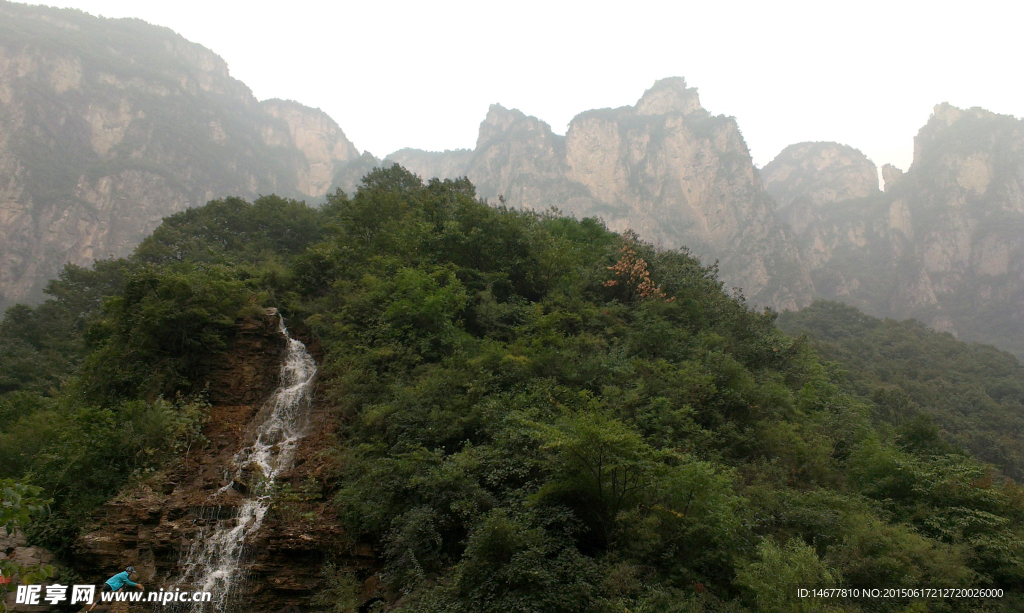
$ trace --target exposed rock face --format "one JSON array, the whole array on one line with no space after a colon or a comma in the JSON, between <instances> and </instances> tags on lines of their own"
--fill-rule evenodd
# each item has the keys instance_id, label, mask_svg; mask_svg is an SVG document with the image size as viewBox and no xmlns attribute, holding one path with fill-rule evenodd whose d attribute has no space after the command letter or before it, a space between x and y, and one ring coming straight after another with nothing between
<instances>
[{"instance_id":1,"label":"exposed rock face","mask_svg":"<svg viewBox=\"0 0 1024 613\"><path fill-rule=\"evenodd\" d=\"M882 175L884 186L884 190L887 192L891 190L896 183L903 176L904 172L900 169L890 164L885 164L882 168Z\"/></svg>"},{"instance_id":2,"label":"exposed rock face","mask_svg":"<svg viewBox=\"0 0 1024 613\"><path fill-rule=\"evenodd\" d=\"M839 202L874 196L879 193L877 167L859 151L847 146L826 142L794 144L786 148L762 170L761 175L767 191L776 200L779 215L798 233L803 232L816 219L818 211L824 206Z\"/></svg>"},{"instance_id":3,"label":"exposed rock face","mask_svg":"<svg viewBox=\"0 0 1024 613\"><path fill-rule=\"evenodd\" d=\"M444 178L454 178L465 172L474 151L468 149L448 150L442 152L431 152L408 148L394 152L387 156L387 163L397 163L406 168L425 178L439 177Z\"/></svg>"},{"instance_id":4,"label":"exposed rock face","mask_svg":"<svg viewBox=\"0 0 1024 613\"><path fill-rule=\"evenodd\" d=\"M734 119L710 114L700 106L698 95L680 77L658 81L633 107L587 111L573 119L565 137L554 134L545 122L493 104L481 126L475 150L438 153L401 150L384 161L397 161L426 178L468 176L483 197L494 199L500 196L512 206L543 210L553 206L570 215L602 217L613 230L633 229L646 239L668 248L687 247L706 261L719 260L722 277L727 286L739 286L752 301L784 309L805 305L812 296L809 275L784 224L776 217Z\"/></svg>"},{"instance_id":5,"label":"exposed rock face","mask_svg":"<svg viewBox=\"0 0 1024 613\"><path fill-rule=\"evenodd\" d=\"M27 546L25 537L19 532L9 535L5 532L0 534L0 560L5 560L24 567L32 567L38 565L48 565L53 563L55 559L51 552L43 548L35 546ZM46 611L50 609L45 602L41 605L17 604L17 593L13 583L8 585L8 591L4 594L3 601L7 611Z\"/></svg>"},{"instance_id":6,"label":"exposed rock face","mask_svg":"<svg viewBox=\"0 0 1024 613\"><path fill-rule=\"evenodd\" d=\"M671 113L689 114L703 110L700 104L696 88L688 88L684 79L680 78L668 78L659 81L649 90L642 97L635 106L636 113L640 115L663 115Z\"/></svg>"},{"instance_id":7,"label":"exposed rock face","mask_svg":"<svg viewBox=\"0 0 1024 613\"><path fill-rule=\"evenodd\" d=\"M13 302L39 299L42 287L67 262L84 265L97 258L126 255L169 214L230 194L248 197L272 193L298 198L322 196L339 170L359 155L335 123L320 111L281 101L257 102L245 85L230 77L225 62L214 53L167 30L138 21L94 18L78 11L11 4L0 0L0 310Z\"/></svg>"},{"instance_id":8,"label":"exposed rock face","mask_svg":"<svg viewBox=\"0 0 1024 613\"><path fill-rule=\"evenodd\" d=\"M260 406L276 386L285 343L277 329L277 313L242 322L233 346L224 354L221 366L210 375L209 390L213 406L204 433L209 443L138 486L124 492L100 508L91 527L83 532L75 547L74 567L88 581L101 582L128 563L135 566L148 591L171 587L182 572L180 563L190 546L220 522L231 522L243 496L233 489L217 493L226 484L225 475L239 449L252 441L252 421ZM278 477L277 485L282 487L258 532L246 542L248 574L237 610L278 611L287 606L308 607L310 597L321 582L320 569L326 559L371 576L377 562L370 547L349 543L335 526L334 509L326 494L329 461L324 454L332 442L331 419L326 419L323 406L315 407L310 434L300 441L294 468ZM374 585L367 586L367 599L373 596Z\"/></svg>"},{"instance_id":9,"label":"exposed rock face","mask_svg":"<svg viewBox=\"0 0 1024 613\"><path fill-rule=\"evenodd\" d=\"M592 197L584 187L570 178L564 137L554 134L546 123L515 110L510 110L498 105L492 105L480 127L477 144L464 172L476 186L479 196L492 199L502 196L509 205L536 210L546 210L555 206L566 213L578 214L592 206Z\"/></svg>"},{"instance_id":10,"label":"exposed rock face","mask_svg":"<svg viewBox=\"0 0 1024 613\"><path fill-rule=\"evenodd\" d=\"M360 158L359 153L334 120L321 110L313 109L292 101L274 100L262 101L261 106L273 117L284 120L289 131L282 135L275 125L268 125L264 132L264 142L273 147L294 147L304 154L306 163L298 168L297 187L302 194L311 197L317 197L326 193L338 171L349 163Z\"/></svg>"},{"instance_id":11,"label":"exposed rock face","mask_svg":"<svg viewBox=\"0 0 1024 613\"><path fill-rule=\"evenodd\" d=\"M939 330L949 331L965 339L993 344L1024 355L1024 193L1024 122L977 108L965 110L941 103L915 139L914 165L905 173L889 165L883 167L885 194L866 193L864 188L873 165L863 159L836 172L835 164L819 164L822 157L812 148L789 148L765 168L766 183L799 233L803 255L811 266L815 290L821 296L846 301L877 315L916 318ZM804 217L794 213L795 202L814 212ZM821 203L822 194L836 197L828 204ZM835 151L849 148L829 145Z\"/></svg>"}]
</instances>

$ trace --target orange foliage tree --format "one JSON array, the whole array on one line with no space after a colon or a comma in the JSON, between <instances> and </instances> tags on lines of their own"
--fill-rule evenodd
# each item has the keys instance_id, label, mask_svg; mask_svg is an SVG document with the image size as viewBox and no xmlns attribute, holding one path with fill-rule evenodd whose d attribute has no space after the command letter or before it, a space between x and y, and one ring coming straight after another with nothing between
<instances>
[{"instance_id":1,"label":"orange foliage tree","mask_svg":"<svg viewBox=\"0 0 1024 613\"><path fill-rule=\"evenodd\" d=\"M650 276L647 262L638 255L636 248L639 240L636 234L628 230L623 236L623 243L620 249L620 257L617 263L607 268L615 274L616 278L603 282L604 287L612 287L621 286L625 292L628 302L639 301L650 299L659 299L671 302L676 298L668 298L660 286L655 285Z\"/></svg>"}]
</instances>

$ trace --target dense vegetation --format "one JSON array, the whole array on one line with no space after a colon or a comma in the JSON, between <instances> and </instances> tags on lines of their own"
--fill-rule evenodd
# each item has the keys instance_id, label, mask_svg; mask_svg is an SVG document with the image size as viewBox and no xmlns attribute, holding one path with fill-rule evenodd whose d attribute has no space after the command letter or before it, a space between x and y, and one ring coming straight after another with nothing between
<instances>
[{"instance_id":1,"label":"dense vegetation","mask_svg":"<svg viewBox=\"0 0 1024 613\"><path fill-rule=\"evenodd\" d=\"M799 312L783 314L779 321L781 329L794 334L806 334L814 340L814 349L822 358L840 363L846 372L850 392L873 400L877 420L903 429L903 436L923 436L927 431L931 441L943 440L997 466L1018 481L1024 478L1024 368L1014 356L987 345L958 342L950 334L935 332L915 321L880 320L863 314L852 307L833 302L819 302Z\"/></svg>"},{"instance_id":2,"label":"dense vegetation","mask_svg":"<svg viewBox=\"0 0 1024 613\"><path fill-rule=\"evenodd\" d=\"M611 234L599 222L488 207L465 180L428 183L397 167L372 171L352 198L337 192L321 210L271 196L250 204L233 198L170 217L129 259L99 263L93 271L70 267L49 287L50 302L10 310L0 331L1 476L33 482L55 499L52 517L35 523L34 536L65 547L89 511L130 479L172 456L174 444L196 437L204 408L199 388L212 358L229 340L235 319L270 304L309 329L323 348L324 387L341 429L332 497L346 533L378 547L391 610L407 612L834 611L1013 611L1021 608L1024 494L1015 483L942 437L932 424L883 412L889 397L850 383L839 366L775 328L775 314L756 311L723 291L714 271L685 253L654 250L631 235ZM877 588L998 587L1007 591L1002 599L797 599L798 586ZM330 564L319 603L331 610L348 611L361 580Z\"/></svg>"}]
</instances>

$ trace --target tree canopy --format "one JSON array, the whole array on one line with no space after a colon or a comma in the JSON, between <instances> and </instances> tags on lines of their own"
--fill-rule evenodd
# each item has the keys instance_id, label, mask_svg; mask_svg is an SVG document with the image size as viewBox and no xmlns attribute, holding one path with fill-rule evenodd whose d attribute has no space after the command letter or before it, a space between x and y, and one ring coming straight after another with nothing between
<instances>
[{"instance_id":1,"label":"tree canopy","mask_svg":"<svg viewBox=\"0 0 1024 613\"><path fill-rule=\"evenodd\" d=\"M329 495L344 533L379 550L387 610L406 612L533 611L1012 611L1021 606L1024 496L1014 480L926 422L899 418L902 398L857 385L855 359L778 330L775 313L754 309L724 290L714 271L685 252L658 250L629 234L612 234L600 221L495 207L479 200L468 180L426 182L397 166L369 173L355 194L335 193L320 210L280 198L220 201L170 217L131 257L86 270L71 268L50 288L51 300L37 308L15 307L0 337L23 348L0 361L0 409L9 417L0 424L0 477L28 477L54 497L54 515L36 525L37 537L65 545L91 509L118 490L113 473L138 474L173 458L173 442L194 434L204 409L198 386L240 318L260 307L277 306L289 321L301 322L322 347L322 389L339 431ZM1003 599L797 599L799 586L873 588L980 587L1005 589ZM318 605L334 611L352 610L362 577L327 561ZM820 328L858 343L880 325L854 312L839 312ZM106 420L119 420L122 439L101 441L94 435ZM88 498L69 487L67 470L89 483ZM1000 383L987 391L1003 399L1014 395L1010 376ZM914 368L915 355L906 352L900 368ZM998 359L977 368L999 369Z\"/></svg>"}]
</instances>

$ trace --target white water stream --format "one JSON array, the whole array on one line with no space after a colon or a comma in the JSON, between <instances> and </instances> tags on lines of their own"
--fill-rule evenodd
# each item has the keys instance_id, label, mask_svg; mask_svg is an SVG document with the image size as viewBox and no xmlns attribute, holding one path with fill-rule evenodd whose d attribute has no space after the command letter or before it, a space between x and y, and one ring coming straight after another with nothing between
<instances>
[{"instance_id":1,"label":"white water stream","mask_svg":"<svg viewBox=\"0 0 1024 613\"><path fill-rule=\"evenodd\" d=\"M191 603L188 612L225 611L245 576L242 561L246 539L260 528L271 503L275 480L281 472L292 467L298 441L305 435L316 365L304 344L289 335L282 318L279 329L288 341L287 352L280 371L280 386L257 416L264 418L255 432L253 443L239 451L233 459L234 480L246 474L247 498L238 508L236 518L218 520L211 534L199 533L181 563L182 571L179 584L193 590L209 591L212 595L212 603ZM235 485L233 481L218 492L222 492Z\"/></svg>"}]
</instances>

